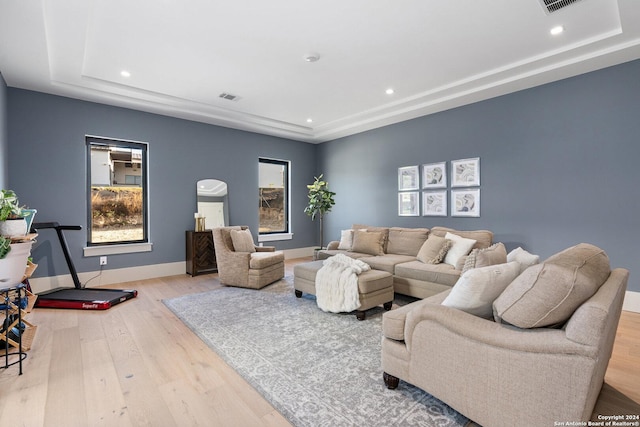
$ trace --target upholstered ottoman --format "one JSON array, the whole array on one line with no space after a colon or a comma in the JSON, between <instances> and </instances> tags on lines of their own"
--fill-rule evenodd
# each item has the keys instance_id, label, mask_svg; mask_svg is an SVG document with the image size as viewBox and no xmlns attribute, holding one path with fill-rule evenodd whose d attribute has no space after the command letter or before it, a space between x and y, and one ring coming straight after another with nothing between
<instances>
[{"instance_id":1,"label":"upholstered ottoman","mask_svg":"<svg viewBox=\"0 0 640 427\"><path fill-rule=\"evenodd\" d=\"M358 281L359 299L361 304L360 308L356 311L356 316L358 320L364 320L366 316L364 311L382 304L385 310L391 310L394 297L393 278L391 274L385 271L373 270L362 272L358 277ZM304 292L310 294L315 295L315 280L317 272L323 265L323 261L319 260L300 264L294 266L294 287L296 297L300 298Z\"/></svg>"}]
</instances>

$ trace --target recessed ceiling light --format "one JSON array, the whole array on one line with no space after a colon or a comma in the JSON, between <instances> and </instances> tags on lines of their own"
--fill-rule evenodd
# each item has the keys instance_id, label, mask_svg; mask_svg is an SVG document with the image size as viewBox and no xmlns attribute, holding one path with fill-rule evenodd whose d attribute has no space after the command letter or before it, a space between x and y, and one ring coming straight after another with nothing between
<instances>
[{"instance_id":1,"label":"recessed ceiling light","mask_svg":"<svg viewBox=\"0 0 640 427\"><path fill-rule=\"evenodd\" d=\"M385 93L388 95L390 95L394 94L394 89L390 88L386 89Z\"/></svg>"},{"instance_id":2,"label":"recessed ceiling light","mask_svg":"<svg viewBox=\"0 0 640 427\"><path fill-rule=\"evenodd\" d=\"M307 62L316 62L320 59L320 55L316 53L309 53L304 55L304 60Z\"/></svg>"},{"instance_id":3,"label":"recessed ceiling light","mask_svg":"<svg viewBox=\"0 0 640 427\"><path fill-rule=\"evenodd\" d=\"M124 70L120 72L121 76L127 78L131 76L130 72L125 70Z\"/></svg>"},{"instance_id":4,"label":"recessed ceiling light","mask_svg":"<svg viewBox=\"0 0 640 427\"><path fill-rule=\"evenodd\" d=\"M553 27L550 31L550 34L553 35L557 35L561 34L564 30L564 27L562 26L555 26L557 27Z\"/></svg>"},{"instance_id":5,"label":"recessed ceiling light","mask_svg":"<svg viewBox=\"0 0 640 427\"><path fill-rule=\"evenodd\" d=\"M311 118L307 118L306 121L308 123L312 123L313 121L313 119Z\"/></svg>"}]
</instances>

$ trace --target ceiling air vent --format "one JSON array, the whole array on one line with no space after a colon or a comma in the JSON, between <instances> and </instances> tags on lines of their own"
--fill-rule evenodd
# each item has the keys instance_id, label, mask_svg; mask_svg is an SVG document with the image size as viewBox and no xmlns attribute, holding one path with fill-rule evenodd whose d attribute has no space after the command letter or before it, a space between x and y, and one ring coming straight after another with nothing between
<instances>
[{"instance_id":1,"label":"ceiling air vent","mask_svg":"<svg viewBox=\"0 0 640 427\"><path fill-rule=\"evenodd\" d=\"M238 96L227 93L221 93L219 96L219 97L227 100L234 101L238 100L239 98Z\"/></svg>"},{"instance_id":2,"label":"ceiling air vent","mask_svg":"<svg viewBox=\"0 0 640 427\"><path fill-rule=\"evenodd\" d=\"M556 11L581 0L541 0L541 2L548 13L552 13Z\"/></svg>"}]
</instances>

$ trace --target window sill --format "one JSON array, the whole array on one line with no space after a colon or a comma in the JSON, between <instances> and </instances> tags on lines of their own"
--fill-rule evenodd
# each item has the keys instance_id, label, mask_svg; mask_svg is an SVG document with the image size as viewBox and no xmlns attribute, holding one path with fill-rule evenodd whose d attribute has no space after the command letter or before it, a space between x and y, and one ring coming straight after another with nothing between
<instances>
[{"instance_id":1,"label":"window sill","mask_svg":"<svg viewBox=\"0 0 640 427\"><path fill-rule=\"evenodd\" d=\"M277 234L271 234L259 235L258 238L258 242L270 242L274 241L291 240L293 237L293 233L281 233Z\"/></svg>"},{"instance_id":2,"label":"window sill","mask_svg":"<svg viewBox=\"0 0 640 427\"><path fill-rule=\"evenodd\" d=\"M85 257L132 253L145 252L151 252L153 244L149 242L150 243L141 243L123 244L115 245L95 246L85 247L83 250Z\"/></svg>"}]
</instances>

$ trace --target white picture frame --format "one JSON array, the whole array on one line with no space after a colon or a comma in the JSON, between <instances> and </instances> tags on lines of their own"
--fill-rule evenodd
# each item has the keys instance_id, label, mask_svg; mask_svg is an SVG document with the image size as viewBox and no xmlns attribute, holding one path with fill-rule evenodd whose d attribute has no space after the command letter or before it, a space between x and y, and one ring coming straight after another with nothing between
<instances>
[{"instance_id":1,"label":"white picture frame","mask_svg":"<svg viewBox=\"0 0 640 427\"><path fill-rule=\"evenodd\" d=\"M419 166L410 166L402 167L398 168L398 191L419 190Z\"/></svg>"},{"instance_id":2,"label":"white picture frame","mask_svg":"<svg viewBox=\"0 0 640 427\"><path fill-rule=\"evenodd\" d=\"M480 186L480 157L476 158L462 159L459 160L451 161L451 165L452 187L459 187Z\"/></svg>"},{"instance_id":3,"label":"white picture frame","mask_svg":"<svg viewBox=\"0 0 640 427\"><path fill-rule=\"evenodd\" d=\"M398 193L398 216L419 216L419 192L415 191L416 192L402 192Z\"/></svg>"},{"instance_id":4,"label":"white picture frame","mask_svg":"<svg viewBox=\"0 0 640 427\"><path fill-rule=\"evenodd\" d=\"M462 217L480 217L480 188L475 189L451 190L451 216Z\"/></svg>"},{"instance_id":5,"label":"white picture frame","mask_svg":"<svg viewBox=\"0 0 640 427\"><path fill-rule=\"evenodd\" d=\"M422 200L422 216L447 216L448 207L447 204L447 191L445 190L443 191L423 191Z\"/></svg>"},{"instance_id":6,"label":"white picture frame","mask_svg":"<svg viewBox=\"0 0 640 427\"><path fill-rule=\"evenodd\" d=\"M431 188L447 188L447 173L446 162L440 162L436 163L426 164L422 165L422 180L424 189Z\"/></svg>"}]
</instances>

